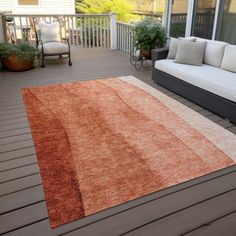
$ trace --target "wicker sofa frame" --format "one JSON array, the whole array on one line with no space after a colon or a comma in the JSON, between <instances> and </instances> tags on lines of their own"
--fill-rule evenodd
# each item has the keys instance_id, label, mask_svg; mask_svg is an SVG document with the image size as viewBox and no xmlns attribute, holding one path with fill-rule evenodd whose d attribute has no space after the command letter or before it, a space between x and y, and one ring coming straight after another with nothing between
<instances>
[{"instance_id":1,"label":"wicker sofa frame","mask_svg":"<svg viewBox=\"0 0 236 236\"><path fill-rule=\"evenodd\" d=\"M153 63L152 80L164 87L201 106L226 119L235 124L236 124L236 103L225 98L217 95L208 91L193 85L178 78L171 75L166 72L164 72L155 68L155 61L157 60L166 59L168 52L168 48L163 48L157 49L152 50L152 59Z\"/></svg>"}]
</instances>

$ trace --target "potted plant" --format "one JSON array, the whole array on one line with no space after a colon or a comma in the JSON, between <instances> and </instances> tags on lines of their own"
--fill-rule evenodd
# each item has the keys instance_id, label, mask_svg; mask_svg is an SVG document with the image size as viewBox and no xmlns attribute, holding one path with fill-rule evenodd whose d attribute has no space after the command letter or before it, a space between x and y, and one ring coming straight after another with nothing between
<instances>
[{"instance_id":1,"label":"potted plant","mask_svg":"<svg viewBox=\"0 0 236 236\"><path fill-rule=\"evenodd\" d=\"M0 43L0 57L1 57L4 68L5 68L11 71L25 71L33 68L33 64L36 54L36 49L35 47L25 43L18 44L18 45L7 43Z\"/></svg>"},{"instance_id":2,"label":"potted plant","mask_svg":"<svg viewBox=\"0 0 236 236\"><path fill-rule=\"evenodd\" d=\"M166 43L167 38L166 35L165 29L161 26L160 22L154 19L150 18L146 18L136 23L133 29L134 35L134 45L138 51L139 49L140 51L140 55L146 57L144 58L150 59L151 57L151 50L155 48L159 48L164 46Z\"/></svg>"}]
</instances>

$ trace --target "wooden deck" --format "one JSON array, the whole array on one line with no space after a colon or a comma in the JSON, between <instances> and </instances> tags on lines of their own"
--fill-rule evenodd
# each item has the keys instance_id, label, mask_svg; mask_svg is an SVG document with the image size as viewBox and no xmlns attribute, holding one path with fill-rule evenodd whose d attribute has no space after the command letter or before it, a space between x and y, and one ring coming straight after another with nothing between
<instances>
[{"instance_id":1,"label":"wooden deck","mask_svg":"<svg viewBox=\"0 0 236 236\"><path fill-rule=\"evenodd\" d=\"M143 235L148 236L158 235L162 236L175 235L191 235L236 236L236 166L231 167L191 181L187 182L104 211L77 221L64 225L53 230L49 227L48 215L36 156L29 126L19 88L47 84L128 75L133 75L190 107L223 127L236 134L236 126L227 121L157 85L151 79L151 65L141 70L135 70L129 63L129 58L115 51L103 49L86 49L74 48L72 57L74 66L70 67L64 62L48 62L45 68L38 68L31 71L21 73L1 72L0 77L0 235L13 236L53 236L58 235L75 236L114 236L121 235L138 236Z\"/></svg>"}]
</instances>

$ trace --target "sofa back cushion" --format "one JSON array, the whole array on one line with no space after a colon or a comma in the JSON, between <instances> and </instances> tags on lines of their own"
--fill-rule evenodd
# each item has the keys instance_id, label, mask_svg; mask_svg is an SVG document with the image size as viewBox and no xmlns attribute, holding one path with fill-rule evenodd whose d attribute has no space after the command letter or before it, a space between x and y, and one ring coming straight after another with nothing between
<instances>
[{"instance_id":1,"label":"sofa back cushion","mask_svg":"<svg viewBox=\"0 0 236 236\"><path fill-rule=\"evenodd\" d=\"M221 67L221 65L223 58L225 48L227 44L227 43L219 41L208 40L206 39L200 38L196 38L196 41L199 42L207 42L206 50L205 51L204 58L203 62L206 64L216 67Z\"/></svg>"},{"instance_id":2,"label":"sofa back cushion","mask_svg":"<svg viewBox=\"0 0 236 236\"><path fill-rule=\"evenodd\" d=\"M225 48L225 50L222 62L221 68L225 70L232 71L230 72L235 72L236 74L236 45L227 45Z\"/></svg>"},{"instance_id":3,"label":"sofa back cushion","mask_svg":"<svg viewBox=\"0 0 236 236\"><path fill-rule=\"evenodd\" d=\"M168 59L175 59L178 48L178 41L179 39L189 41L191 42L195 42L196 38L194 37L188 37L184 38L180 37L178 40L177 38L170 38L169 52L167 58Z\"/></svg>"},{"instance_id":4,"label":"sofa back cushion","mask_svg":"<svg viewBox=\"0 0 236 236\"><path fill-rule=\"evenodd\" d=\"M203 61L203 58L207 42L191 42L183 40L179 40L178 49L175 59L175 62L183 64L197 65L198 66L202 65Z\"/></svg>"}]
</instances>

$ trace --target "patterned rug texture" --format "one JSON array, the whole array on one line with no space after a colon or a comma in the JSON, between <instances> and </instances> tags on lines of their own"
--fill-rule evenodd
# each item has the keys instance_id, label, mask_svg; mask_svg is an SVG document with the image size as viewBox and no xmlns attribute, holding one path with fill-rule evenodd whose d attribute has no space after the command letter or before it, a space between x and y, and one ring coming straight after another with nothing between
<instances>
[{"instance_id":1,"label":"patterned rug texture","mask_svg":"<svg viewBox=\"0 0 236 236\"><path fill-rule=\"evenodd\" d=\"M29 120L41 173L51 227L53 228L58 226L124 203L166 188L210 173L235 164L236 158L236 136L183 105L135 78L131 76L111 78L28 88L23 89L22 92Z\"/></svg>"}]
</instances>

